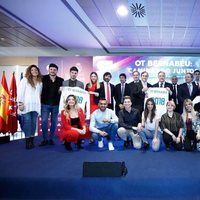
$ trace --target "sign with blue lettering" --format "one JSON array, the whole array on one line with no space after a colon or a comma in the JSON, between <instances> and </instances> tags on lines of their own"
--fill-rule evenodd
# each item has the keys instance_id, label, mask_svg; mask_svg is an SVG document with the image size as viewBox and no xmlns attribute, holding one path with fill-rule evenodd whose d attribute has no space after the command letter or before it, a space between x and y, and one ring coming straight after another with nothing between
<instances>
[{"instance_id":1,"label":"sign with blue lettering","mask_svg":"<svg viewBox=\"0 0 200 200\"><path fill-rule=\"evenodd\" d=\"M166 88L150 88L147 90L147 94L148 98L153 98L156 105L156 112L159 117L163 116L162 115L162 114L166 113L166 105L169 97L169 93Z\"/></svg>"}]
</instances>

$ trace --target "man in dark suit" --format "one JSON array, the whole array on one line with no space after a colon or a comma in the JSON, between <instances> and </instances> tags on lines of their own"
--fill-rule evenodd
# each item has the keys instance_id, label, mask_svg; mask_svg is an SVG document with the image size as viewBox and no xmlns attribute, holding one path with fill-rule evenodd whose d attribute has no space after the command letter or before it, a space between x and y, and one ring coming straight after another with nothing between
<instances>
[{"instance_id":1,"label":"man in dark suit","mask_svg":"<svg viewBox=\"0 0 200 200\"><path fill-rule=\"evenodd\" d=\"M181 114L183 111L183 103L185 99L189 99L193 101L193 99L197 96L198 92L198 89L196 85L193 81L193 74L191 73L186 73L185 78L185 83L181 84L179 88L178 94L178 98L181 106Z\"/></svg>"},{"instance_id":2,"label":"man in dark suit","mask_svg":"<svg viewBox=\"0 0 200 200\"><path fill-rule=\"evenodd\" d=\"M103 76L103 79L104 81L100 83L100 93L99 95L100 99L104 98L106 99L108 104L107 108L114 110L114 99L113 101L114 95L114 85L110 83L110 81L112 77L111 73L109 72L105 72Z\"/></svg>"},{"instance_id":3,"label":"man in dark suit","mask_svg":"<svg viewBox=\"0 0 200 200\"><path fill-rule=\"evenodd\" d=\"M166 78L165 72L161 71L159 72L158 73L158 82L157 83L153 85L153 87L166 88L166 89L169 93L169 101L171 99L172 91L172 84L169 83L165 81L165 76Z\"/></svg>"},{"instance_id":4,"label":"man in dark suit","mask_svg":"<svg viewBox=\"0 0 200 200\"><path fill-rule=\"evenodd\" d=\"M152 86L151 85L147 83L148 74L147 72L143 73L143 83L140 79L139 81L140 73L138 71L134 71L133 74L133 81L129 84L131 93L130 91L132 102L132 107L138 109L140 111L140 115L144 109L145 92L147 91L148 87ZM146 76L146 80L145 78Z\"/></svg>"},{"instance_id":5,"label":"man in dark suit","mask_svg":"<svg viewBox=\"0 0 200 200\"><path fill-rule=\"evenodd\" d=\"M173 111L180 113L181 115L181 111L180 104L178 98L178 93L180 85L176 84L178 83L178 79L177 76L173 75L175 76L172 76L171 80L172 84L172 93L171 97L174 102L176 106L175 110Z\"/></svg>"},{"instance_id":6,"label":"man in dark suit","mask_svg":"<svg viewBox=\"0 0 200 200\"><path fill-rule=\"evenodd\" d=\"M196 95L200 95L200 70L195 70L193 74L194 78L194 82L196 85L198 89L198 94Z\"/></svg>"},{"instance_id":7,"label":"man in dark suit","mask_svg":"<svg viewBox=\"0 0 200 200\"><path fill-rule=\"evenodd\" d=\"M114 94L115 102L116 102L115 107L115 112L118 117L118 115L119 111L124 108L123 104L123 100L124 96L130 96L130 91L129 84L126 83L126 74L122 73L119 75L120 83L115 86Z\"/></svg>"},{"instance_id":8,"label":"man in dark suit","mask_svg":"<svg viewBox=\"0 0 200 200\"><path fill-rule=\"evenodd\" d=\"M80 88L84 89L84 83L78 80L77 81L78 72L78 68L76 66L72 66L70 69L70 79L63 81L63 85L62 86L76 87L80 87Z\"/></svg>"},{"instance_id":9,"label":"man in dark suit","mask_svg":"<svg viewBox=\"0 0 200 200\"><path fill-rule=\"evenodd\" d=\"M148 72L144 71L141 73L141 77L142 87L143 85L142 91L146 97L146 93L148 89L149 88L153 86L147 82L149 76Z\"/></svg>"}]
</instances>

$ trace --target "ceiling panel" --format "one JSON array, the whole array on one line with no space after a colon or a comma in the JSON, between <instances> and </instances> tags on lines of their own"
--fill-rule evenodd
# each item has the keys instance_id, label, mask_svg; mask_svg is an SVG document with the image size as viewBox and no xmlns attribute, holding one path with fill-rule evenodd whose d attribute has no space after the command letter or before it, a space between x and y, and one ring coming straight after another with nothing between
<instances>
[{"instance_id":1,"label":"ceiling panel","mask_svg":"<svg viewBox=\"0 0 200 200\"><path fill-rule=\"evenodd\" d=\"M50 46L56 46L54 45L53 45L36 34L30 30L26 28L14 20L10 17L9 17L2 12L0 12L0 33L1 41L0 45L9 47L10 46L15 46L20 47L18 46L27 47L31 47Z\"/></svg>"},{"instance_id":2,"label":"ceiling panel","mask_svg":"<svg viewBox=\"0 0 200 200\"><path fill-rule=\"evenodd\" d=\"M119 48L119 52L130 52L131 47L133 52L141 51L141 49L167 48L167 52L175 48L182 48L187 52L189 51L200 52L200 14L199 10L200 6L200 0L148 0L66 0L42 0L29 1L19 0L0 0L0 47L44 47L61 48L70 53L69 51L78 53L78 49L89 49L93 48L107 54L114 52ZM144 6L145 14L143 17L132 15L130 6L135 6L135 4ZM117 13L117 9L122 3L129 11L127 16L122 17Z\"/></svg>"}]
</instances>

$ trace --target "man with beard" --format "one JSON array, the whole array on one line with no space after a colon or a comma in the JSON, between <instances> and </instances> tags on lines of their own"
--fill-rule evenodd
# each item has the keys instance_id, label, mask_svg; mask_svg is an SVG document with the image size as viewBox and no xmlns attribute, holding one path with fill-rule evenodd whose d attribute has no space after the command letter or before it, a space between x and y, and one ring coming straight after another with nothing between
<instances>
[{"instance_id":1,"label":"man with beard","mask_svg":"<svg viewBox=\"0 0 200 200\"><path fill-rule=\"evenodd\" d=\"M61 87L64 80L61 78L57 76L58 68L57 64L51 63L48 70L49 74L43 76L42 81L43 85L41 97L41 117L43 140L39 146L53 145L55 144L53 140L54 135L56 128L59 109L59 104L60 98L61 92L60 94L59 88ZM50 128L49 141L48 138L48 120L49 116L51 116L50 123Z\"/></svg>"},{"instance_id":2,"label":"man with beard","mask_svg":"<svg viewBox=\"0 0 200 200\"><path fill-rule=\"evenodd\" d=\"M114 108L114 104L113 100L114 96L114 85L110 83L110 81L112 77L111 73L109 72L105 72L103 76L103 79L104 81L100 83L100 92L99 97L101 98L105 98L107 101L108 106L107 107L113 110Z\"/></svg>"}]
</instances>

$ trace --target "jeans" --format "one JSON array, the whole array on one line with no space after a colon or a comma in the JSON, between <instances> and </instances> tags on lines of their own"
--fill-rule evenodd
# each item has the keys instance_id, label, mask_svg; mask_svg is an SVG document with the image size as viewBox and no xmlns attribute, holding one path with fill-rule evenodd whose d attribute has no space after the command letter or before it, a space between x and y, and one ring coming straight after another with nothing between
<instances>
[{"instance_id":1,"label":"jeans","mask_svg":"<svg viewBox=\"0 0 200 200\"><path fill-rule=\"evenodd\" d=\"M48 136L48 127L49 123L48 120L50 114L50 139L53 139L57 124L58 114L59 110L59 106L57 105L48 105L42 104L41 107L41 119L42 127L43 139L46 140L47 140Z\"/></svg>"},{"instance_id":2,"label":"jeans","mask_svg":"<svg viewBox=\"0 0 200 200\"><path fill-rule=\"evenodd\" d=\"M153 139L155 132L155 130L148 130L144 128L143 128L139 134L141 137L143 142L144 142L148 143L147 139ZM161 132L159 131L158 130L157 135L158 139L161 141L162 140L161 136Z\"/></svg>"},{"instance_id":3,"label":"jeans","mask_svg":"<svg viewBox=\"0 0 200 200\"><path fill-rule=\"evenodd\" d=\"M148 143L148 140L146 139L152 139L154 138L155 130L148 130L144 128L143 128L139 134L141 138L144 143ZM153 143L152 141L152 148L154 151L158 151L160 147L160 144L162 140L162 135L160 131L158 131L157 134L157 143Z\"/></svg>"},{"instance_id":4,"label":"jeans","mask_svg":"<svg viewBox=\"0 0 200 200\"><path fill-rule=\"evenodd\" d=\"M106 136L108 141L113 141L117 132L118 124L116 123L110 123L107 127L99 128L98 129L102 131L104 131L109 134ZM92 133L92 138L95 140L101 141L102 137L100 134L96 133Z\"/></svg>"},{"instance_id":5,"label":"jeans","mask_svg":"<svg viewBox=\"0 0 200 200\"><path fill-rule=\"evenodd\" d=\"M38 113L36 111L32 111L24 114L22 114L21 120L22 118L23 125L23 129L22 129L25 134L25 136L26 138L33 137L35 136L36 128Z\"/></svg>"}]
</instances>

